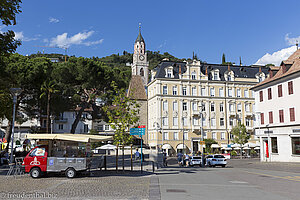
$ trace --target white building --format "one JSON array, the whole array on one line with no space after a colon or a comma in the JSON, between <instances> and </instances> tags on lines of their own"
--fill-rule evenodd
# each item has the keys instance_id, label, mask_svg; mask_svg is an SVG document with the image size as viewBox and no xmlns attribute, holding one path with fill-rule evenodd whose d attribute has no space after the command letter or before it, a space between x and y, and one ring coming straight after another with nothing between
<instances>
[{"instance_id":1,"label":"white building","mask_svg":"<svg viewBox=\"0 0 300 200\"><path fill-rule=\"evenodd\" d=\"M274 76L270 72L270 76L264 81L258 84L251 89L255 91L256 112L260 120L260 125L256 129L256 135L260 137L261 149L261 161L288 162L300 162L300 106L299 102L300 96L300 50L298 50L286 60L282 62L279 71Z\"/></svg>"}]
</instances>

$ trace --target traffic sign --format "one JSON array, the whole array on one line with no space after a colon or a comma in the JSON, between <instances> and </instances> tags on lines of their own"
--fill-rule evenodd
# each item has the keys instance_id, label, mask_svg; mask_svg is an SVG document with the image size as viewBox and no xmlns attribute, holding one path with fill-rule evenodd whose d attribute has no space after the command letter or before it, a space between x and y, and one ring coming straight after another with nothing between
<instances>
[{"instance_id":1,"label":"traffic sign","mask_svg":"<svg viewBox=\"0 0 300 200\"><path fill-rule=\"evenodd\" d=\"M146 126L145 125L142 125L138 126L138 128L146 128Z\"/></svg>"},{"instance_id":2,"label":"traffic sign","mask_svg":"<svg viewBox=\"0 0 300 200\"><path fill-rule=\"evenodd\" d=\"M200 146L201 145L205 145L205 141L199 141Z\"/></svg>"},{"instance_id":3,"label":"traffic sign","mask_svg":"<svg viewBox=\"0 0 300 200\"><path fill-rule=\"evenodd\" d=\"M145 128L130 128L130 135L137 135L142 136L140 135L145 135Z\"/></svg>"}]
</instances>

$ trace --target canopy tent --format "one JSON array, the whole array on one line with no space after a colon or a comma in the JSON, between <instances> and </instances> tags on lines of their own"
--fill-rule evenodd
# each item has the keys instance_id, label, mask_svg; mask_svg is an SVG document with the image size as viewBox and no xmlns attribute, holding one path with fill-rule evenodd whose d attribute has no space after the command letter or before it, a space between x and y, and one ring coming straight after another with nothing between
<instances>
[{"instance_id":1,"label":"canopy tent","mask_svg":"<svg viewBox=\"0 0 300 200\"><path fill-rule=\"evenodd\" d=\"M113 150L117 148L115 145L107 144L96 148L97 149L109 150Z\"/></svg>"},{"instance_id":2,"label":"canopy tent","mask_svg":"<svg viewBox=\"0 0 300 200\"><path fill-rule=\"evenodd\" d=\"M169 144L164 144L162 147L162 149L172 149L172 146Z\"/></svg>"},{"instance_id":3,"label":"canopy tent","mask_svg":"<svg viewBox=\"0 0 300 200\"><path fill-rule=\"evenodd\" d=\"M213 144L212 143L211 148L219 148L221 147L217 144Z\"/></svg>"},{"instance_id":4,"label":"canopy tent","mask_svg":"<svg viewBox=\"0 0 300 200\"><path fill-rule=\"evenodd\" d=\"M223 147L222 150L232 150L232 148L228 147Z\"/></svg>"},{"instance_id":5,"label":"canopy tent","mask_svg":"<svg viewBox=\"0 0 300 200\"><path fill-rule=\"evenodd\" d=\"M26 138L29 139L35 139L54 140L62 140L80 142L97 142L111 140L114 138L111 136L103 136L97 135L79 134L74 134L66 133L64 134L26 134Z\"/></svg>"},{"instance_id":6,"label":"canopy tent","mask_svg":"<svg viewBox=\"0 0 300 200\"><path fill-rule=\"evenodd\" d=\"M253 148L259 145L252 143L247 143L242 146L245 147Z\"/></svg>"},{"instance_id":7,"label":"canopy tent","mask_svg":"<svg viewBox=\"0 0 300 200\"><path fill-rule=\"evenodd\" d=\"M183 149L189 148L185 145L183 146L182 142L181 144L179 144L177 145L177 149L182 149L185 148Z\"/></svg>"}]
</instances>

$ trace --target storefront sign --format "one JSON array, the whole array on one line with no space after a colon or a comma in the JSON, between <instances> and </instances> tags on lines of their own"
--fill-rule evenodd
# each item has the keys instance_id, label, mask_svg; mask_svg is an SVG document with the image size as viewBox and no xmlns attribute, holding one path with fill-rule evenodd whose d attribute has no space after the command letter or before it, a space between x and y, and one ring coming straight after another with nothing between
<instances>
[{"instance_id":1,"label":"storefront sign","mask_svg":"<svg viewBox=\"0 0 300 200\"><path fill-rule=\"evenodd\" d=\"M300 133L300 129L293 129L293 131L292 129L293 133Z\"/></svg>"}]
</instances>

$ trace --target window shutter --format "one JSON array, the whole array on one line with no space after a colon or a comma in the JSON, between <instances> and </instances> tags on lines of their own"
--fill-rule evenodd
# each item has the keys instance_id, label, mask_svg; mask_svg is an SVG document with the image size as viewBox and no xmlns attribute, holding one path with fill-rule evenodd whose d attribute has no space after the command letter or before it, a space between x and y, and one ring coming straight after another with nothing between
<instances>
[{"instance_id":1,"label":"window shutter","mask_svg":"<svg viewBox=\"0 0 300 200\"><path fill-rule=\"evenodd\" d=\"M262 116L260 116L261 118L261 124L264 124L264 113L259 114Z\"/></svg>"},{"instance_id":2,"label":"window shutter","mask_svg":"<svg viewBox=\"0 0 300 200\"><path fill-rule=\"evenodd\" d=\"M278 97L282 97L282 85L278 85Z\"/></svg>"},{"instance_id":3,"label":"window shutter","mask_svg":"<svg viewBox=\"0 0 300 200\"><path fill-rule=\"evenodd\" d=\"M291 122L295 121L295 113L294 108L289 108L290 114L290 120Z\"/></svg>"},{"instance_id":4,"label":"window shutter","mask_svg":"<svg viewBox=\"0 0 300 200\"><path fill-rule=\"evenodd\" d=\"M263 100L263 91L260 91L259 95L260 93L260 102L264 101Z\"/></svg>"},{"instance_id":5,"label":"window shutter","mask_svg":"<svg viewBox=\"0 0 300 200\"><path fill-rule=\"evenodd\" d=\"M269 113L269 123L272 124L273 122L273 114L271 110Z\"/></svg>"}]
</instances>

